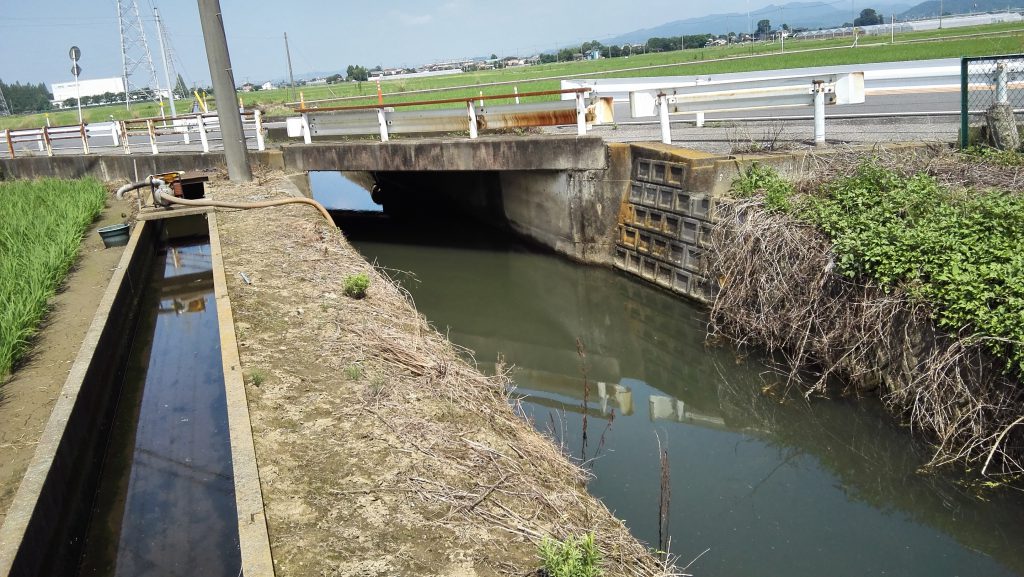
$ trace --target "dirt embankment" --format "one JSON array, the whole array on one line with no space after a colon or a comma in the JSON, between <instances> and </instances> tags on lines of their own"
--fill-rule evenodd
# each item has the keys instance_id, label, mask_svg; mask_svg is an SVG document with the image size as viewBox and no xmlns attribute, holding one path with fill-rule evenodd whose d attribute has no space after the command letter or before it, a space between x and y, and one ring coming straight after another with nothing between
<instances>
[{"instance_id":1,"label":"dirt embankment","mask_svg":"<svg viewBox=\"0 0 1024 577\"><path fill-rule=\"evenodd\" d=\"M103 226L123 222L122 212L128 208L118 201L110 201L107 208L85 234L78 261L59 292L50 302L50 311L45 320L32 351L6 382L0 382L0 525L5 520L7 512L32 457L39 439L109 281L123 251L120 247L105 249L96 229Z\"/></svg>"},{"instance_id":2,"label":"dirt embankment","mask_svg":"<svg viewBox=\"0 0 1024 577\"><path fill-rule=\"evenodd\" d=\"M502 378L487 378L463 360L458 350L424 321L403 293L374 270L344 238L307 206L224 213L219 218L224 260L236 326L277 575L525 575L538 567L536 543L544 534L560 538L592 531L605 556L607 574L652 575L661 572L656 560L601 503L586 492L586 475L512 409ZM240 201L282 197L283 179L265 176L262 186L215 183L210 187L218 199ZM367 297L361 301L343 296L344 278L362 272L372 279Z\"/></svg>"}]
</instances>

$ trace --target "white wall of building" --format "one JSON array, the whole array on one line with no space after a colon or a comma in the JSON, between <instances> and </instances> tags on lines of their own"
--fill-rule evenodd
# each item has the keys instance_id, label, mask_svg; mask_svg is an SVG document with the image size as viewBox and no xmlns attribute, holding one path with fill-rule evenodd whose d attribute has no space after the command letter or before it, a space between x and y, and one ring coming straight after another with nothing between
<instances>
[{"instance_id":1,"label":"white wall of building","mask_svg":"<svg viewBox=\"0 0 1024 577\"><path fill-rule=\"evenodd\" d=\"M79 79L80 97L100 95L109 92L116 94L124 92L123 81L119 76L114 78L88 79ZM77 91L75 81L68 82L54 83L51 86L54 101L61 102L69 98L75 98L79 95Z\"/></svg>"}]
</instances>

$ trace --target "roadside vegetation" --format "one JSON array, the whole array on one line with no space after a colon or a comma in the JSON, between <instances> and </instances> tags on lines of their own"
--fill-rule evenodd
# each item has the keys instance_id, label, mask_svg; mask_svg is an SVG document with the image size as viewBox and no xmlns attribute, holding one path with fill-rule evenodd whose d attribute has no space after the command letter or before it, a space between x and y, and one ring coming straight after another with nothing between
<instances>
[{"instance_id":1,"label":"roadside vegetation","mask_svg":"<svg viewBox=\"0 0 1024 577\"><path fill-rule=\"evenodd\" d=\"M815 173L831 175L792 184L769 167L755 165L734 182L735 200L722 207L725 219L716 231L709 271L723 286L712 311L712 332L735 341L763 345L783 355L791 384L812 376L811 392L824 392L842 381L850 392L878 389L884 402L916 429L930 435L935 444L932 466L961 461L973 472L988 476L1018 476L1024 472L1024 390L1019 383L1024 370L1024 201L1018 184L1024 175L1020 153L938 151L938 156L883 152L867 162L854 157L825 160Z\"/></svg>"},{"instance_id":2,"label":"roadside vegetation","mask_svg":"<svg viewBox=\"0 0 1024 577\"><path fill-rule=\"evenodd\" d=\"M90 179L78 181L45 179L34 181L0 182L0 383L4 380L28 348L39 324L46 313L48 301L55 293L76 259L83 233L105 205L106 190L98 181Z\"/></svg>"},{"instance_id":3,"label":"roadside vegetation","mask_svg":"<svg viewBox=\"0 0 1024 577\"><path fill-rule=\"evenodd\" d=\"M561 78L613 75L621 77L720 74L725 73L818 66L1018 53L1024 49L1024 31L1017 24L994 24L983 26L897 34L894 44L887 35L859 37L857 46L851 46L851 38L786 40L784 53L779 42L758 42L650 53L588 61L564 62L472 72L440 77L382 80L381 87L386 102L394 103L436 98L455 98L512 93L514 87L521 92L557 90ZM293 113L289 104L298 100L300 91L306 103L322 106L370 104L377 101L376 84L372 82L341 82L322 86L301 86L294 91L285 88L238 94L245 107L260 106L267 114L281 116ZM84 108L85 122L100 122L115 119L160 116L157 103L137 103L127 112L123 104ZM37 128L47 123L43 113L0 118L0 128ZM77 110L67 109L48 113L51 125L77 124ZM427 91L446 91L441 94L395 94L414 90ZM189 109L189 97L178 106L179 110ZM479 86L493 83L507 83L499 86ZM556 95L531 99L554 99Z\"/></svg>"}]
</instances>

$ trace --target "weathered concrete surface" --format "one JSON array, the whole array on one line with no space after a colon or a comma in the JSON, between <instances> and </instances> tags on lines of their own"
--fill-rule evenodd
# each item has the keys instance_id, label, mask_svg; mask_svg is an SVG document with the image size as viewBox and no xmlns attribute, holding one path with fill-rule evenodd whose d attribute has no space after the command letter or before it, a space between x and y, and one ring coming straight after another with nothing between
<instances>
[{"instance_id":1,"label":"weathered concrete surface","mask_svg":"<svg viewBox=\"0 0 1024 577\"><path fill-rule=\"evenodd\" d=\"M537 137L497 137L474 139L420 139L404 141L374 142L357 142L282 146L286 170L431 171L538 170L606 169L605 144L601 137L579 137L541 136Z\"/></svg>"},{"instance_id":2,"label":"weathered concrete surface","mask_svg":"<svg viewBox=\"0 0 1024 577\"><path fill-rule=\"evenodd\" d=\"M220 169L226 168L223 152L204 153L167 153L156 155L73 155L21 157L14 159L0 159L0 172L4 179L28 179L44 177L71 178L93 177L105 181L132 180L141 179L149 175L177 170L192 171L215 168ZM281 151L249 152L252 163L274 169L283 168Z\"/></svg>"},{"instance_id":3,"label":"weathered concrete surface","mask_svg":"<svg viewBox=\"0 0 1024 577\"><path fill-rule=\"evenodd\" d=\"M513 230L566 256L582 262L607 265L611 264L621 203L628 189L631 162L629 145L609 145L607 149L607 168L600 170L540 171L506 171L499 174L504 215Z\"/></svg>"}]
</instances>

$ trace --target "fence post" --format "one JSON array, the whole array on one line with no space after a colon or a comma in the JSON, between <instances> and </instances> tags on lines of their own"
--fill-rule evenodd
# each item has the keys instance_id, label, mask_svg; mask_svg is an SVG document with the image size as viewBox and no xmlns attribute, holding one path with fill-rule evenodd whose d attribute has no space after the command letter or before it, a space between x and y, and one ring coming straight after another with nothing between
<instances>
[{"instance_id":1,"label":"fence post","mask_svg":"<svg viewBox=\"0 0 1024 577\"><path fill-rule=\"evenodd\" d=\"M304 112L302 114L302 132L305 145L306 144L311 144L311 132L310 125L308 117L308 113Z\"/></svg>"},{"instance_id":2,"label":"fence post","mask_svg":"<svg viewBox=\"0 0 1024 577\"><path fill-rule=\"evenodd\" d=\"M84 123L79 125L80 129L81 139L82 137L83 150L83 154L89 155L89 148L87 132L85 124Z\"/></svg>"},{"instance_id":3,"label":"fence post","mask_svg":"<svg viewBox=\"0 0 1024 577\"><path fill-rule=\"evenodd\" d=\"M825 135L825 115L824 98L823 81L813 80L814 88L814 138L815 144L823 144L826 142Z\"/></svg>"},{"instance_id":4,"label":"fence post","mask_svg":"<svg viewBox=\"0 0 1024 577\"><path fill-rule=\"evenodd\" d=\"M199 133L202 147L204 153L209 153L210 149L209 146L209 142L202 113L196 114L197 124L197 129Z\"/></svg>"},{"instance_id":5,"label":"fence post","mask_svg":"<svg viewBox=\"0 0 1024 577\"><path fill-rule=\"evenodd\" d=\"M386 114L384 108L377 108L377 116L379 128L379 132L381 140L381 142L388 142L389 138Z\"/></svg>"},{"instance_id":6,"label":"fence post","mask_svg":"<svg viewBox=\"0 0 1024 577\"><path fill-rule=\"evenodd\" d=\"M262 121L262 115L260 110L256 109L254 112L254 116L256 135L257 148L260 152L265 150L265 144Z\"/></svg>"},{"instance_id":7,"label":"fence post","mask_svg":"<svg viewBox=\"0 0 1024 577\"><path fill-rule=\"evenodd\" d=\"M53 156L52 142L49 134L48 127L44 126L42 129L42 134L46 152L48 156Z\"/></svg>"},{"instance_id":8,"label":"fence post","mask_svg":"<svg viewBox=\"0 0 1024 577\"><path fill-rule=\"evenodd\" d=\"M669 118L668 107L668 96L665 94L659 94L658 99L659 113L661 130L662 142L666 144L671 144L671 138Z\"/></svg>"},{"instance_id":9,"label":"fence post","mask_svg":"<svg viewBox=\"0 0 1024 577\"><path fill-rule=\"evenodd\" d=\"M11 132L9 128L5 130L5 136L9 151L12 159L15 158L15 149L13 145Z\"/></svg>"},{"instance_id":10,"label":"fence post","mask_svg":"<svg viewBox=\"0 0 1024 577\"><path fill-rule=\"evenodd\" d=\"M577 122L578 136L583 136L587 134L586 115L586 108L582 92L577 92L576 95Z\"/></svg>"},{"instance_id":11,"label":"fence post","mask_svg":"<svg viewBox=\"0 0 1024 577\"><path fill-rule=\"evenodd\" d=\"M152 119L148 119L146 122L147 129L149 136L151 147L152 153L155 155L159 153L156 138L156 134L154 122Z\"/></svg>"},{"instance_id":12,"label":"fence post","mask_svg":"<svg viewBox=\"0 0 1024 577\"><path fill-rule=\"evenodd\" d=\"M996 102L999 104L1004 104L1008 103L1007 78L1007 67L1005 62L998 62L996 66Z\"/></svg>"},{"instance_id":13,"label":"fence post","mask_svg":"<svg viewBox=\"0 0 1024 577\"><path fill-rule=\"evenodd\" d=\"M119 125L120 127L123 147L126 154L131 155L131 146L129 138L127 121L119 121Z\"/></svg>"},{"instance_id":14,"label":"fence post","mask_svg":"<svg viewBox=\"0 0 1024 577\"><path fill-rule=\"evenodd\" d=\"M469 118L469 124L470 138L475 140L478 136L478 132L476 112L473 103L473 99L468 99L467 103Z\"/></svg>"},{"instance_id":15,"label":"fence post","mask_svg":"<svg viewBox=\"0 0 1024 577\"><path fill-rule=\"evenodd\" d=\"M961 111L960 134L959 144L961 149L966 149L969 145L969 64L970 60L967 58L961 58Z\"/></svg>"}]
</instances>

